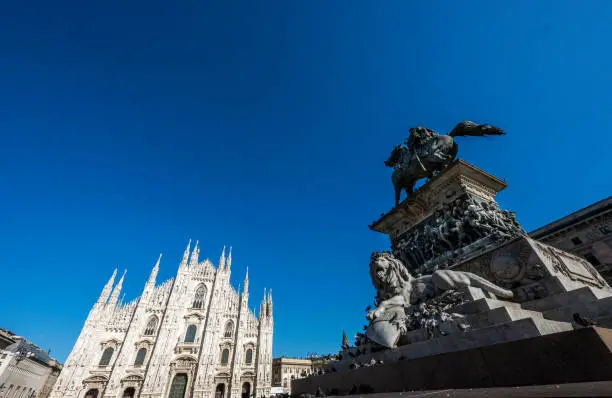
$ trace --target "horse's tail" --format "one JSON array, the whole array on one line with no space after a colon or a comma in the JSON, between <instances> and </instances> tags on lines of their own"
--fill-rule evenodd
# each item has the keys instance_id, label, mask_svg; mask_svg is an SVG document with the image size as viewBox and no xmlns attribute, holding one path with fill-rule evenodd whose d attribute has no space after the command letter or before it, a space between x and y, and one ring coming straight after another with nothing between
<instances>
[{"instance_id":1,"label":"horse's tail","mask_svg":"<svg viewBox=\"0 0 612 398\"><path fill-rule=\"evenodd\" d=\"M510 299L514 297L514 293L510 290L508 290L498 286L491 282L475 274L468 272L464 273L468 276L471 285L482 289L493 294L502 298Z\"/></svg>"}]
</instances>

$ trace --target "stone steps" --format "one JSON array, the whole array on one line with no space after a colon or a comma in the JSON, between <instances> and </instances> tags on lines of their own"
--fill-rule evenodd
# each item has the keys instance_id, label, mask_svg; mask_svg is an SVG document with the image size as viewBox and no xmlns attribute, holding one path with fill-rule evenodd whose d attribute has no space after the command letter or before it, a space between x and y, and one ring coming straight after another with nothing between
<instances>
[{"instance_id":1,"label":"stone steps","mask_svg":"<svg viewBox=\"0 0 612 398\"><path fill-rule=\"evenodd\" d=\"M476 314L492 310L498 308L503 307L507 307L519 309L522 309L521 305L518 303L511 302L488 298L482 298L474 301L470 301L454 307L449 308L447 311L449 313L458 313L463 315L467 315Z\"/></svg>"},{"instance_id":2,"label":"stone steps","mask_svg":"<svg viewBox=\"0 0 612 398\"><path fill-rule=\"evenodd\" d=\"M570 291L556 294L540 299L522 303L521 307L528 310L543 312L573 305L577 303L589 303L608 297L612 296L612 292L604 290L587 287L583 287Z\"/></svg>"},{"instance_id":3,"label":"stone steps","mask_svg":"<svg viewBox=\"0 0 612 398\"><path fill-rule=\"evenodd\" d=\"M527 318L536 318L541 319L543 318L541 313L507 306L503 306L489 311L470 315L459 320L455 320L450 322L445 322L441 328L444 331L450 333L463 332L459 327L459 324L468 324L471 330L476 330L496 325Z\"/></svg>"},{"instance_id":4,"label":"stone steps","mask_svg":"<svg viewBox=\"0 0 612 398\"><path fill-rule=\"evenodd\" d=\"M469 302L457 307L453 308L453 311L465 316L456 320L444 322L440 325L440 330L444 333L451 334L464 333L464 331L459 325L469 325L469 330L471 331L530 317L542 318L541 313L521 309L520 306L511 306L516 303L505 303L497 300L489 299L481 299L474 302ZM416 329L408 332L402 339L401 344L412 344L430 339L426 329Z\"/></svg>"},{"instance_id":5,"label":"stone steps","mask_svg":"<svg viewBox=\"0 0 612 398\"><path fill-rule=\"evenodd\" d=\"M574 329L568 322L560 322L539 318L528 317L520 319L459 333L455 333L430 339L412 342L393 349L365 355L355 359L359 362L367 362L372 358L389 363L401 360L413 359L428 356L486 346L545 335ZM425 332L421 329L412 332ZM348 363L343 364L348 367Z\"/></svg>"},{"instance_id":6,"label":"stone steps","mask_svg":"<svg viewBox=\"0 0 612 398\"><path fill-rule=\"evenodd\" d=\"M612 316L612 297L608 297L603 299L587 302L577 302L563 307L545 311L543 314L545 318L558 321L573 322L573 313L578 313L582 316L590 318L598 321L605 318Z\"/></svg>"}]
</instances>

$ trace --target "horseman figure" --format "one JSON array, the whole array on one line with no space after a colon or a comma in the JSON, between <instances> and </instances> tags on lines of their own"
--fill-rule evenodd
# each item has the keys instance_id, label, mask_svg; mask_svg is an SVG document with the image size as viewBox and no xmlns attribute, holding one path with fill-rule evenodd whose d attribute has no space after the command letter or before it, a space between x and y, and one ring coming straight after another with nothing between
<instances>
[{"instance_id":1,"label":"horseman figure","mask_svg":"<svg viewBox=\"0 0 612 398\"><path fill-rule=\"evenodd\" d=\"M404 190L409 197L412 193L416 182L422 178L430 178L451 164L457 155L458 147L453 137L464 136L504 135L504 132L500 129L487 124L480 125L470 121L462 121L447 135L441 135L430 129L420 126L409 129L410 133L403 145L399 145L394 148L385 165L394 169L392 180L395 191L395 206L399 204L401 191Z\"/></svg>"}]
</instances>

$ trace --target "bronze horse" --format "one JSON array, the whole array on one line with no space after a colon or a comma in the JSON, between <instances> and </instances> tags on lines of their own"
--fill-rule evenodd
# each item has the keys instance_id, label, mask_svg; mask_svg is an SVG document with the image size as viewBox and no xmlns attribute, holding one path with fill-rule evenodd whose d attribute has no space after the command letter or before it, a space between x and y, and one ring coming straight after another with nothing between
<instances>
[{"instance_id":1,"label":"bronze horse","mask_svg":"<svg viewBox=\"0 0 612 398\"><path fill-rule=\"evenodd\" d=\"M441 135L432 130L420 126L410 129L410 136L404 141L405 146L399 145L394 148L385 165L393 168L392 181L395 191L395 206L399 204L402 188L410 197L417 181L422 178L430 178L453 162L458 152L458 146L453 137L462 136L474 136L501 135L505 134L501 129L485 124L480 125L469 121L462 121L447 135Z\"/></svg>"}]
</instances>

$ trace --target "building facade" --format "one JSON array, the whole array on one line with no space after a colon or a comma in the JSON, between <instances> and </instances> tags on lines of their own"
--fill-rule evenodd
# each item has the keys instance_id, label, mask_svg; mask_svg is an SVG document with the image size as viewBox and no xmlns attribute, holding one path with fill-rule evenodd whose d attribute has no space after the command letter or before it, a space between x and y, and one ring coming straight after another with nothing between
<instances>
[{"instance_id":1,"label":"building facade","mask_svg":"<svg viewBox=\"0 0 612 398\"><path fill-rule=\"evenodd\" d=\"M160 260L155 265L140 297L127 304L117 302L126 273L113 288L116 271L105 286L98 300L94 305L54 387L51 397L97 398L102 397L181 398L192 397L221 398L269 397L272 377L273 308L271 292L262 299L258 316L248 308L249 291L248 268L241 292L237 292L230 284L231 264L231 250L226 260L224 248L217 268L208 260L198 261L199 249L197 244L191 253L189 244L185 251L176 276L158 285L156 281Z\"/></svg>"},{"instance_id":2,"label":"building facade","mask_svg":"<svg viewBox=\"0 0 612 398\"><path fill-rule=\"evenodd\" d=\"M291 394L291 381L297 379L306 377L313 374L313 364L311 359L282 357L278 358L274 358L272 368L273 378L272 385L275 387L282 387L284 394Z\"/></svg>"},{"instance_id":3,"label":"building facade","mask_svg":"<svg viewBox=\"0 0 612 398\"><path fill-rule=\"evenodd\" d=\"M29 341L6 330L0 328L0 398L47 398L51 391L51 387L55 382L62 368L61 364L49 356L47 352Z\"/></svg>"},{"instance_id":4,"label":"building facade","mask_svg":"<svg viewBox=\"0 0 612 398\"><path fill-rule=\"evenodd\" d=\"M602 200L568 215L558 220L548 224L530 233L531 237L542 242L582 257L591 263L608 283L612 285L612 196Z\"/></svg>"},{"instance_id":5,"label":"building facade","mask_svg":"<svg viewBox=\"0 0 612 398\"><path fill-rule=\"evenodd\" d=\"M335 359L335 357L329 356L314 356L306 358L299 358L281 357L273 359L272 372L273 376L272 383L272 387L282 388L282 393L287 394L291 394L291 381L321 373L329 362Z\"/></svg>"}]
</instances>

